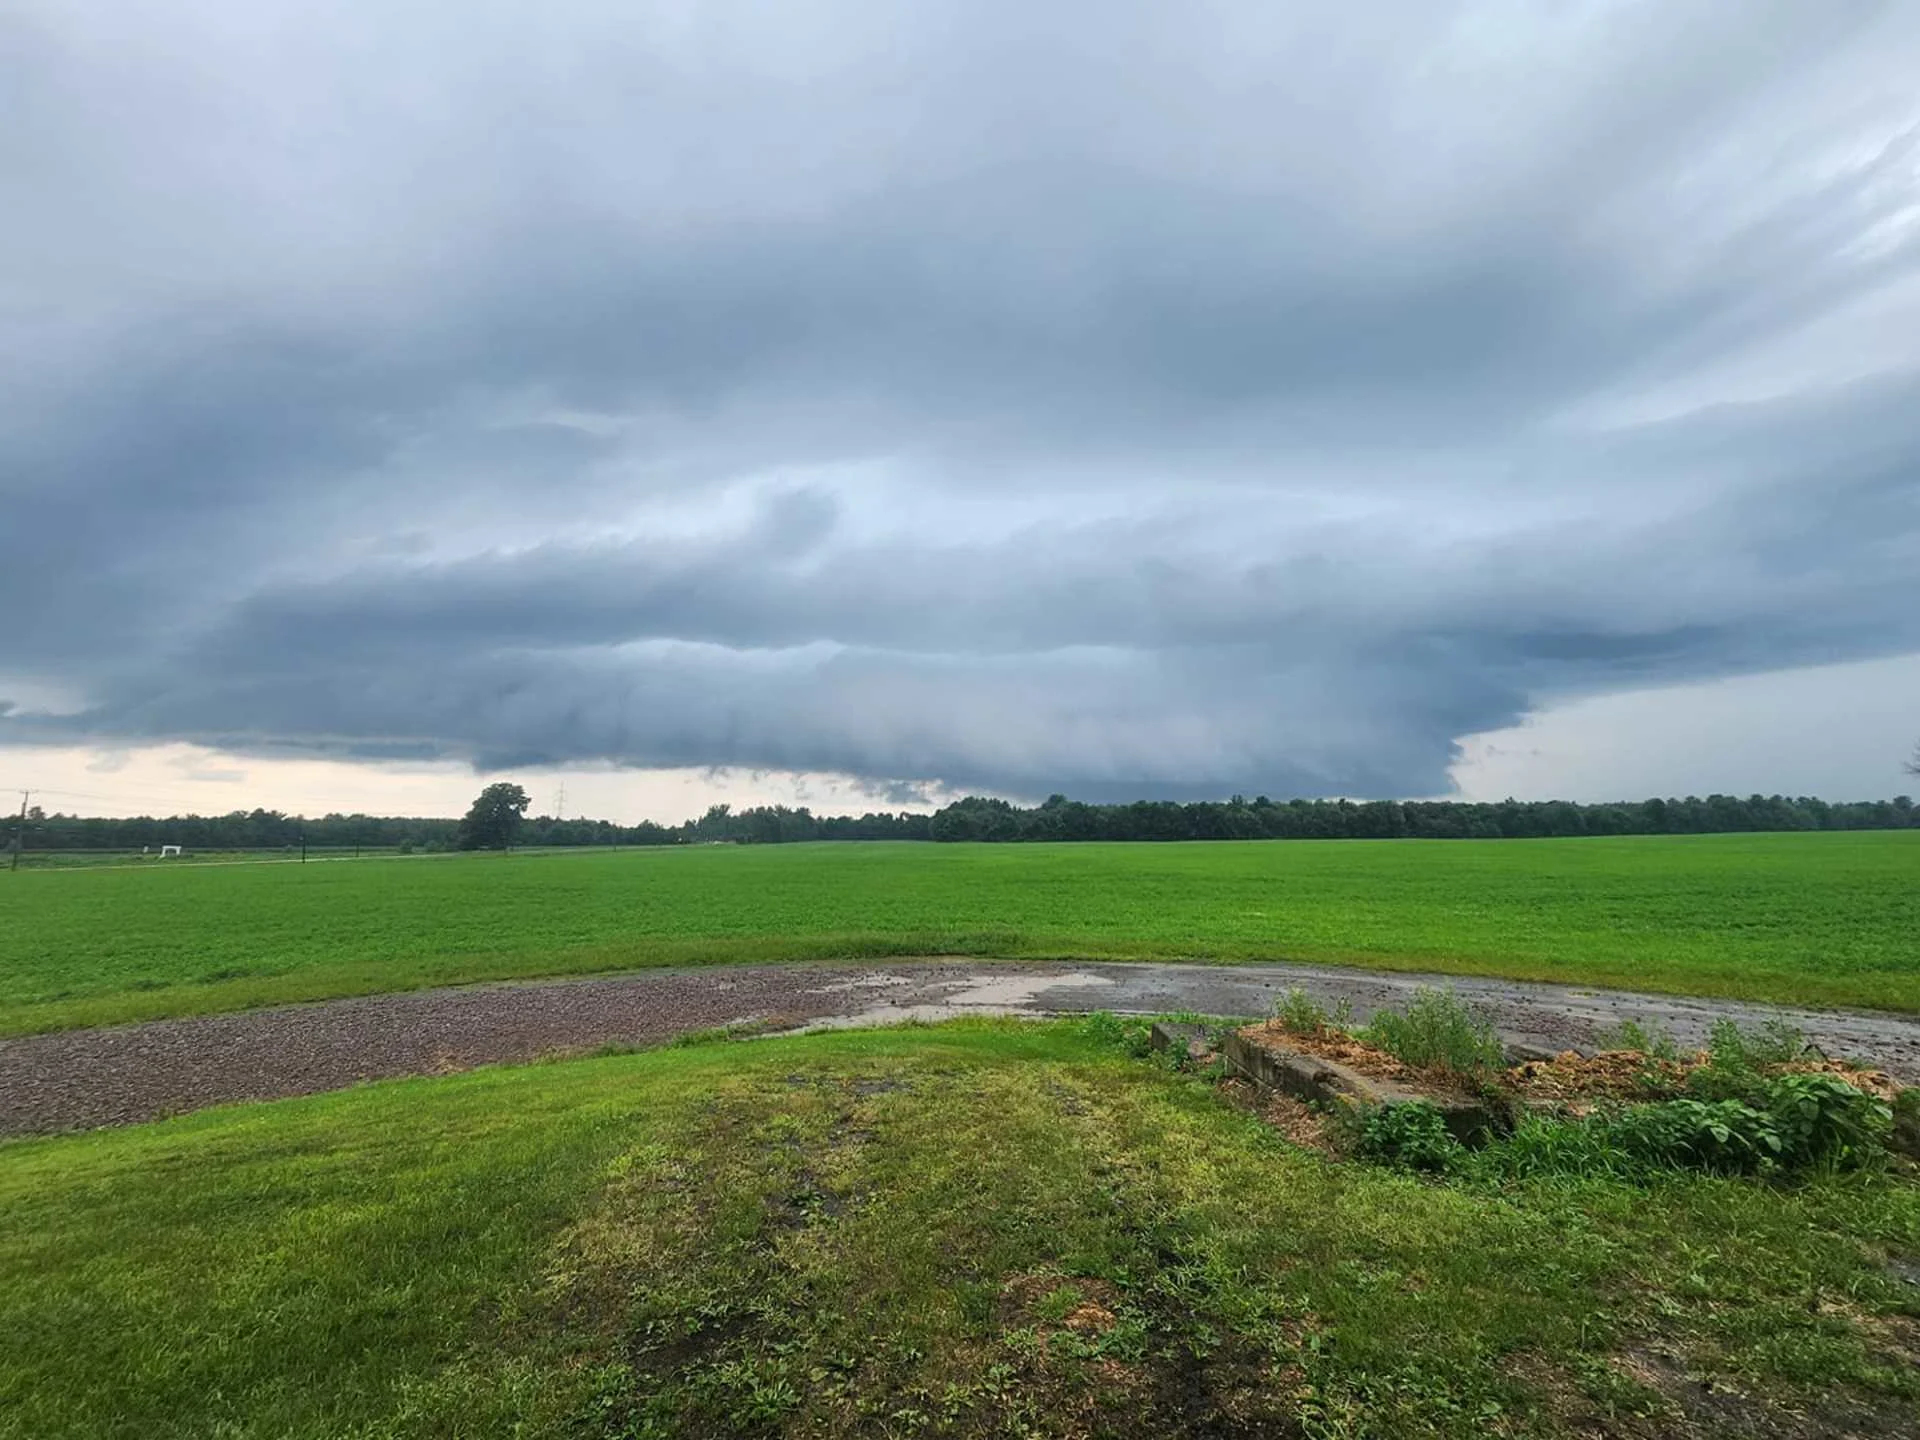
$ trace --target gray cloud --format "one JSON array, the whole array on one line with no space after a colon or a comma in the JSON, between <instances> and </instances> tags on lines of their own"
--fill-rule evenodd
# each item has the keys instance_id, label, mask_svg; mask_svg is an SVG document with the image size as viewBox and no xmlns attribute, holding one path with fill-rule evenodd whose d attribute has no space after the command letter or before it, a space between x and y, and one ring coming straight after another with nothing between
<instances>
[{"instance_id":1,"label":"gray cloud","mask_svg":"<svg viewBox=\"0 0 1920 1440\"><path fill-rule=\"evenodd\" d=\"M1024 793L1426 793L1443 788L1454 741L1566 696L1920 648L1920 115L1910 95L1920 18L1899 6L1432 6L1389 17L1339 7L950 5L631 8L562 2L511 28L463 8L314 7L280 22L209 0L160 22L27 6L0 49L21 120L0 143L0 172L22 218L0 241L0 606L35 619L0 632L0 687L74 702L0 709L0 742L199 740L249 752L846 771L881 788L938 782Z\"/></svg>"}]
</instances>

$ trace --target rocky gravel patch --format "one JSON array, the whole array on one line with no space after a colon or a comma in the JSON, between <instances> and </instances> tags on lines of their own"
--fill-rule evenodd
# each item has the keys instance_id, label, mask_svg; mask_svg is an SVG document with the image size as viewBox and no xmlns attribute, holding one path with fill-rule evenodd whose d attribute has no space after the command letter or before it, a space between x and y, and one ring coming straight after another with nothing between
<instances>
[{"instance_id":1,"label":"rocky gravel patch","mask_svg":"<svg viewBox=\"0 0 1920 1440\"><path fill-rule=\"evenodd\" d=\"M1683 1044L1697 1044L1714 1018L1727 1014L1746 1025L1781 1016L1800 1026L1828 1052L1876 1066L1907 1082L1920 1081L1920 1021L1896 1016L1781 1010L1761 1006L1497 981L1295 965L1037 964L931 959L872 965L718 966L597 978L421 991L0 1041L0 1135L43 1133L148 1120L215 1104L301 1095L402 1075L433 1074L619 1044L654 1044L700 1028L752 1022L777 1027L945 1018L964 1014L1051 1014L1103 1009L1139 1013L1189 1010L1218 1015L1265 1015L1284 990L1297 984L1328 1005L1345 999L1361 1020L1380 1005L1401 1005L1419 984L1449 985L1487 1012L1507 1040L1551 1050L1591 1048L1602 1029L1626 1017L1666 1025Z\"/></svg>"},{"instance_id":2,"label":"rocky gravel patch","mask_svg":"<svg viewBox=\"0 0 1920 1440\"><path fill-rule=\"evenodd\" d=\"M383 995L239 1013L60 1033L0 1041L0 1135L45 1132L142 1121L216 1104L301 1095L397 1076L442 1073L618 1044L661 1043L689 1031L741 1022L796 1025L844 1012L852 999L871 997L877 974L808 967L728 967L537 984L492 985ZM927 979L944 978L931 966Z\"/></svg>"}]
</instances>

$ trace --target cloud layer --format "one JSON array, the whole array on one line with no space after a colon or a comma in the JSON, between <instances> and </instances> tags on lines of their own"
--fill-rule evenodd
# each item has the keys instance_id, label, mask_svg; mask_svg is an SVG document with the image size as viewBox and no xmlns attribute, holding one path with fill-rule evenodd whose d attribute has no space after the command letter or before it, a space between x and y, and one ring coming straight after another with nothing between
<instances>
[{"instance_id":1,"label":"cloud layer","mask_svg":"<svg viewBox=\"0 0 1920 1440\"><path fill-rule=\"evenodd\" d=\"M30 4L0 22L0 80L17 112L0 141L11 222L0 239L0 603L25 622L0 630L0 744L192 740L246 752L805 770L1032 794L1435 793L1459 738L1567 696L1920 649L1920 22L1909 5L1437 4L1409 7L950 3L633 6L259 7L201 2L145 16Z\"/></svg>"}]
</instances>

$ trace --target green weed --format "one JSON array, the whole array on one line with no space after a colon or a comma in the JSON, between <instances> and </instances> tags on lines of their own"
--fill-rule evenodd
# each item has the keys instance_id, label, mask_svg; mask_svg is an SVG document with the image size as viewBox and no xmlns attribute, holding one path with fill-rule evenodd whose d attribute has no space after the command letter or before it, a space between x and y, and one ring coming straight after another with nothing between
<instances>
[{"instance_id":1,"label":"green weed","mask_svg":"<svg viewBox=\"0 0 1920 1440\"><path fill-rule=\"evenodd\" d=\"M1375 1014L1360 1037L1414 1068L1439 1070L1468 1078L1481 1078L1503 1067L1503 1048L1492 1024L1448 990L1418 989L1403 1013L1385 1009Z\"/></svg>"},{"instance_id":2,"label":"green weed","mask_svg":"<svg viewBox=\"0 0 1920 1440\"><path fill-rule=\"evenodd\" d=\"M1357 1126L1357 1152L1365 1157L1418 1170L1445 1171L1459 1163L1466 1150L1449 1132L1442 1112L1424 1101L1374 1107L1359 1118Z\"/></svg>"},{"instance_id":3,"label":"green weed","mask_svg":"<svg viewBox=\"0 0 1920 1440\"><path fill-rule=\"evenodd\" d=\"M1889 1106L1835 1076L1822 1074L1787 1074L1769 1078L1761 1089L1761 1103L1781 1137L1784 1162L1791 1165L1854 1168L1884 1163L1895 1117Z\"/></svg>"},{"instance_id":4,"label":"green weed","mask_svg":"<svg viewBox=\"0 0 1920 1440\"><path fill-rule=\"evenodd\" d=\"M1768 1020L1751 1029L1744 1029L1733 1020L1722 1017L1710 1028L1708 1050L1710 1065L1721 1069L1755 1071L1767 1066L1787 1063L1799 1057L1807 1048L1804 1033L1791 1023L1781 1020Z\"/></svg>"},{"instance_id":5,"label":"green weed","mask_svg":"<svg viewBox=\"0 0 1920 1440\"><path fill-rule=\"evenodd\" d=\"M1768 1067L1779 1066L1797 1057L1805 1051L1805 1038L1795 1026L1772 1020L1750 1031L1724 1016L1710 1027L1706 1064L1691 1072L1686 1083L1693 1094L1710 1099L1734 1099L1754 1101L1762 1087Z\"/></svg>"},{"instance_id":6,"label":"green weed","mask_svg":"<svg viewBox=\"0 0 1920 1440\"><path fill-rule=\"evenodd\" d=\"M1351 1002L1343 998L1330 1008L1324 1006L1298 986L1289 988L1274 1004L1273 1016L1297 1034L1312 1035L1330 1031L1350 1031L1353 1027L1353 1012Z\"/></svg>"},{"instance_id":7,"label":"green weed","mask_svg":"<svg viewBox=\"0 0 1920 1440\"><path fill-rule=\"evenodd\" d=\"M1597 1048L1602 1051L1635 1051L1654 1059L1676 1061L1680 1058L1679 1046L1670 1030L1660 1022L1644 1022L1629 1018L1601 1030L1597 1037Z\"/></svg>"}]
</instances>

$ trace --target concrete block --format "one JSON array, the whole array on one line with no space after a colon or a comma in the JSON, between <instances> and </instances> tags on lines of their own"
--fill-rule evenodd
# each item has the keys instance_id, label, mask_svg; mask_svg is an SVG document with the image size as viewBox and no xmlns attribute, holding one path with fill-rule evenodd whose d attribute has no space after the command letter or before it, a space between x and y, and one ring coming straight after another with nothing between
<instances>
[{"instance_id":1,"label":"concrete block","mask_svg":"<svg viewBox=\"0 0 1920 1440\"><path fill-rule=\"evenodd\" d=\"M1149 1041L1151 1047L1158 1050L1173 1049L1191 1054L1196 1046L1204 1050L1211 1050L1206 1025L1190 1022L1156 1021L1150 1026Z\"/></svg>"},{"instance_id":2,"label":"concrete block","mask_svg":"<svg viewBox=\"0 0 1920 1440\"><path fill-rule=\"evenodd\" d=\"M1494 1109L1484 1101L1404 1085L1363 1074L1347 1066L1267 1040L1258 1044L1237 1031L1226 1035L1222 1052L1230 1069L1262 1088L1355 1113L1383 1105L1423 1102L1435 1106L1444 1115L1449 1131L1465 1143L1483 1139L1499 1127Z\"/></svg>"}]
</instances>

